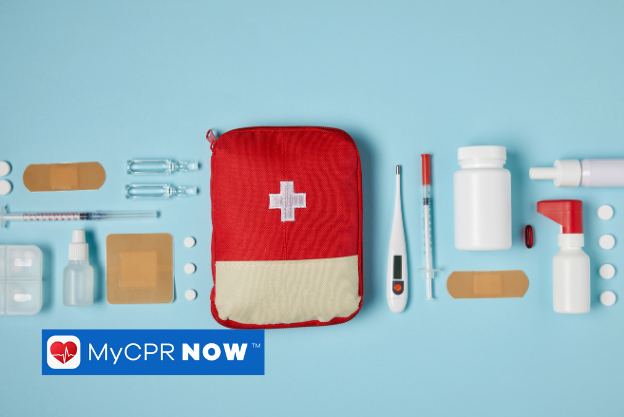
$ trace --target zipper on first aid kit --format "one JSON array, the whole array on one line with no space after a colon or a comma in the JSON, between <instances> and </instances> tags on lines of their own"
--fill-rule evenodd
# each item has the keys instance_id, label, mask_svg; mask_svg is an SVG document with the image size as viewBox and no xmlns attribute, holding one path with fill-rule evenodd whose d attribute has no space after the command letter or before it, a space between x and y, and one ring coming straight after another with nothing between
<instances>
[{"instance_id":1,"label":"zipper on first aid kit","mask_svg":"<svg viewBox=\"0 0 624 417\"><path fill-rule=\"evenodd\" d=\"M235 129L231 130L225 133L249 130L261 129L284 130L304 129L309 128L317 129L327 131L343 133L348 136L349 136L344 130L336 128L332 128L315 126L286 126L282 127L268 126L257 126L253 127L247 127ZM210 144L210 148L213 153L215 152L216 144L218 139L213 130L209 129L207 132L206 137Z\"/></svg>"},{"instance_id":2,"label":"zipper on first aid kit","mask_svg":"<svg viewBox=\"0 0 624 417\"><path fill-rule=\"evenodd\" d=\"M212 152L214 152L217 140L218 139L211 128L207 131L206 138L210 144L210 148Z\"/></svg>"}]
</instances>

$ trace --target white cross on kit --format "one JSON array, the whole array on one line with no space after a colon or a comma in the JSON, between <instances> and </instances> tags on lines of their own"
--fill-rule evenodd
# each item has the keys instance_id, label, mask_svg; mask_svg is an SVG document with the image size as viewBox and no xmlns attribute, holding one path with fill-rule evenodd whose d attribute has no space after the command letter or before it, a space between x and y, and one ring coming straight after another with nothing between
<instances>
[{"instance_id":1,"label":"white cross on kit","mask_svg":"<svg viewBox=\"0 0 624 417\"><path fill-rule=\"evenodd\" d=\"M280 181L280 194L269 194L270 198L270 202L269 209L281 209L281 222L291 221L295 221L295 208L306 208L306 193L294 193L294 181Z\"/></svg>"}]
</instances>

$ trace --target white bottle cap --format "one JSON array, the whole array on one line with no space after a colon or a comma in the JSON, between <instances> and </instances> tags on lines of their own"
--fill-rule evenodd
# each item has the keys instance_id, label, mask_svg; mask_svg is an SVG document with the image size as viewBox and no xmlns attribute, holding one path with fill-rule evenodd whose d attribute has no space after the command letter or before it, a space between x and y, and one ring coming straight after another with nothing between
<instances>
[{"instance_id":1,"label":"white bottle cap","mask_svg":"<svg viewBox=\"0 0 624 417\"><path fill-rule=\"evenodd\" d=\"M555 186L560 187L577 187L581 184L582 174L581 164L579 160L556 160L553 168L531 168L529 172L530 178L536 180L550 179L554 181Z\"/></svg>"},{"instance_id":2,"label":"white bottle cap","mask_svg":"<svg viewBox=\"0 0 624 417\"><path fill-rule=\"evenodd\" d=\"M608 205L604 205L600 206L597 212L598 213L598 217L603 220L608 220L612 218L614 214L614 211L612 207Z\"/></svg>"},{"instance_id":3,"label":"white bottle cap","mask_svg":"<svg viewBox=\"0 0 624 417\"><path fill-rule=\"evenodd\" d=\"M193 247L196 243L196 240L192 237L189 236L184 239L184 245L189 248Z\"/></svg>"},{"instance_id":4,"label":"white bottle cap","mask_svg":"<svg viewBox=\"0 0 624 417\"><path fill-rule=\"evenodd\" d=\"M458 160L459 164L481 161L493 161L506 162L506 148L503 146L468 146L458 148Z\"/></svg>"},{"instance_id":5,"label":"white bottle cap","mask_svg":"<svg viewBox=\"0 0 624 417\"><path fill-rule=\"evenodd\" d=\"M607 250L612 249L615 245L615 238L611 235L606 235L600 236L599 243L600 247Z\"/></svg>"},{"instance_id":6,"label":"white bottle cap","mask_svg":"<svg viewBox=\"0 0 624 417\"><path fill-rule=\"evenodd\" d=\"M196 266L195 265L191 263L187 263L184 267L184 269L185 273L189 274L193 274L196 270Z\"/></svg>"},{"instance_id":7,"label":"white bottle cap","mask_svg":"<svg viewBox=\"0 0 624 417\"><path fill-rule=\"evenodd\" d=\"M8 175L11 171L11 167L9 163L5 161L0 161L0 176L4 176Z\"/></svg>"},{"instance_id":8,"label":"white bottle cap","mask_svg":"<svg viewBox=\"0 0 624 417\"><path fill-rule=\"evenodd\" d=\"M600 300L603 305L607 306L611 306L615 304L616 300L616 295L611 291L604 291L600 296Z\"/></svg>"},{"instance_id":9,"label":"white bottle cap","mask_svg":"<svg viewBox=\"0 0 624 417\"><path fill-rule=\"evenodd\" d=\"M190 289L186 291L185 296L187 300L194 300L197 296L197 295L196 291Z\"/></svg>"},{"instance_id":10,"label":"white bottle cap","mask_svg":"<svg viewBox=\"0 0 624 417\"><path fill-rule=\"evenodd\" d=\"M69 246L69 260L87 260L88 262L89 256L88 249L88 245L85 238L85 231L81 229L74 229L72 236L72 242Z\"/></svg>"},{"instance_id":11,"label":"white bottle cap","mask_svg":"<svg viewBox=\"0 0 624 417\"><path fill-rule=\"evenodd\" d=\"M615 275L615 269L613 265L609 264L605 264L600 267L599 272L600 276L605 279L610 279L614 277Z\"/></svg>"},{"instance_id":12,"label":"white bottle cap","mask_svg":"<svg viewBox=\"0 0 624 417\"><path fill-rule=\"evenodd\" d=\"M6 195L10 193L12 189L12 183L7 180L0 180L0 195Z\"/></svg>"}]
</instances>

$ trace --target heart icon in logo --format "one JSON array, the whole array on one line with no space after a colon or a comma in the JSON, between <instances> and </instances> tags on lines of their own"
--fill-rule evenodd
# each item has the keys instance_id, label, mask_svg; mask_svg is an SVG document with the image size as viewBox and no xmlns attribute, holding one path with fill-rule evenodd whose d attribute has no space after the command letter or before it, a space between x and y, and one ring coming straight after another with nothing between
<instances>
[{"instance_id":1,"label":"heart icon in logo","mask_svg":"<svg viewBox=\"0 0 624 417\"><path fill-rule=\"evenodd\" d=\"M63 343L57 341L53 343L50 347L50 353L59 361L64 364L70 360L76 355L77 351L77 347L75 343L70 341Z\"/></svg>"}]
</instances>

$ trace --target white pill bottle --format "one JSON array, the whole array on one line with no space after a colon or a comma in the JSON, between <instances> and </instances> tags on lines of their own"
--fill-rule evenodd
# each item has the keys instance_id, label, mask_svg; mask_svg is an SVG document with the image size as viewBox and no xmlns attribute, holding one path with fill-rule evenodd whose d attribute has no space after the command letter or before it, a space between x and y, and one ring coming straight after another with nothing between
<instances>
[{"instance_id":1,"label":"white pill bottle","mask_svg":"<svg viewBox=\"0 0 624 417\"><path fill-rule=\"evenodd\" d=\"M506 148L502 146L471 146L458 148L458 161L461 169L454 173L454 217L455 247L460 250L471 251L486 251L509 250L512 244L511 203L511 176L509 171L504 168L506 160Z\"/></svg>"}]
</instances>

